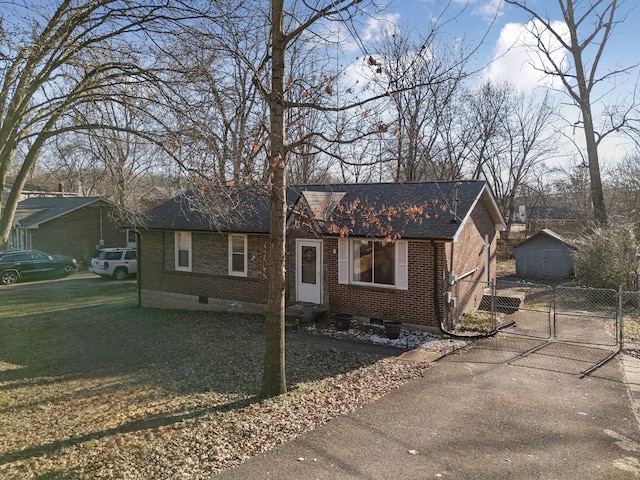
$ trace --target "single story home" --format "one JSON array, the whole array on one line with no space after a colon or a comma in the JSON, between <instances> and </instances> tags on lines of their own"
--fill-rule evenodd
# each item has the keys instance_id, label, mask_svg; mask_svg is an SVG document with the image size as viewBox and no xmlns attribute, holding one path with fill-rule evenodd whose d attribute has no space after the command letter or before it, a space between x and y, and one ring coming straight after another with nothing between
<instances>
[{"instance_id":1,"label":"single story home","mask_svg":"<svg viewBox=\"0 0 640 480\"><path fill-rule=\"evenodd\" d=\"M8 244L13 248L42 250L46 253L71 256L84 263L93 256L97 249L105 247L123 247L130 246L128 240L135 237L122 228L115 215L118 206L103 197L87 197L72 196L68 197L32 197L22 201L18 204Z\"/></svg>"},{"instance_id":2,"label":"single story home","mask_svg":"<svg viewBox=\"0 0 640 480\"><path fill-rule=\"evenodd\" d=\"M565 278L574 275L574 253L577 247L550 229L543 229L522 242L514 248L516 263L516 275L525 277L542 278Z\"/></svg>"},{"instance_id":3,"label":"single story home","mask_svg":"<svg viewBox=\"0 0 640 480\"><path fill-rule=\"evenodd\" d=\"M481 301L486 285L495 275L495 253L497 232L505 229L505 222L485 181L437 182L315 185L291 186L287 189L288 217L286 273L287 303L308 302L325 305L330 311L438 328L446 323L451 309L475 309ZM204 194L183 194L149 211L144 227L139 229L139 279L141 305L168 308L263 312L267 304L269 252L269 196L252 189L228 188Z\"/></svg>"},{"instance_id":4,"label":"single story home","mask_svg":"<svg viewBox=\"0 0 640 480\"><path fill-rule=\"evenodd\" d=\"M588 222L584 215L573 209L565 207L540 205L538 206L526 207L526 230L530 233L537 232L544 229L548 229L562 235L576 237L583 233L584 229Z\"/></svg>"}]
</instances>

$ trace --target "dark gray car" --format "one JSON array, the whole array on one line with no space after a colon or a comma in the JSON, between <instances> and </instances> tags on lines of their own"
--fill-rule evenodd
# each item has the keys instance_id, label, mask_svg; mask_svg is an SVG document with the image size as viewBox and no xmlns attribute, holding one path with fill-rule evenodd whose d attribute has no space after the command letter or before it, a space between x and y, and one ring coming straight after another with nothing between
<instances>
[{"instance_id":1,"label":"dark gray car","mask_svg":"<svg viewBox=\"0 0 640 480\"><path fill-rule=\"evenodd\" d=\"M76 260L70 257L64 256L50 255L46 253L34 250L13 250L11 251L0 251L0 282L5 285L9 285L15 283L19 280L24 280L55 276L65 276L70 275L76 272L78 267Z\"/></svg>"}]
</instances>

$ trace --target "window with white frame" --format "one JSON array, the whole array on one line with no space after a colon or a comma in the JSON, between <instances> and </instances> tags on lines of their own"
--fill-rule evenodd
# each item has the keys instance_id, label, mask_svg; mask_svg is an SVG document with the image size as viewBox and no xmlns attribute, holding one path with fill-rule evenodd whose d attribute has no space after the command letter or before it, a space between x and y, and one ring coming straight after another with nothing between
<instances>
[{"instance_id":1,"label":"window with white frame","mask_svg":"<svg viewBox=\"0 0 640 480\"><path fill-rule=\"evenodd\" d=\"M229 237L229 256L228 273L232 276L247 276L247 235L231 234Z\"/></svg>"},{"instance_id":2,"label":"window with white frame","mask_svg":"<svg viewBox=\"0 0 640 480\"><path fill-rule=\"evenodd\" d=\"M178 271L192 271L192 251L191 232L175 232L175 269Z\"/></svg>"},{"instance_id":3,"label":"window with white frame","mask_svg":"<svg viewBox=\"0 0 640 480\"><path fill-rule=\"evenodd\" d=\"M406 241L398 240L391 243L385 243L378 240L340 238L338 242L338 271L339 283L348 283L390 287L407 290L408 286L408 279L407 261L408 245Z\"/></svg>"}]
</instances>

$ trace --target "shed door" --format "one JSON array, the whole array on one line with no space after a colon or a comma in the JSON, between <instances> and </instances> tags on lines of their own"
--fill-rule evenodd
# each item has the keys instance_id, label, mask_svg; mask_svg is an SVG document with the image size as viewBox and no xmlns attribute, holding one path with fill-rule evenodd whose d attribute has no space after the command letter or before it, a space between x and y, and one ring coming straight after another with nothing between
<instances>
[{"instance_id":1,"label":"shed door","mask_svg":"<svg viewBox=\"0 0 640 480\"><path fill-rule=\"evenodd\" d=\"M557 249L533 250L534 249L525 251L525 269L526 275L537 277L561 277L567 275L567 265L565 253L561 250Z\"/></svg>"},{"instance_id":2,"label":"shed door","mask_svg":"<svg viewBox=\"0 0 640 480\"><path fill-rule=\"evenodd\" d=\"M298 239L296 242L296 283L297 301L312 302L318 304L322 303L322 240L306 240Z\"/></svg>"}]
</instances>

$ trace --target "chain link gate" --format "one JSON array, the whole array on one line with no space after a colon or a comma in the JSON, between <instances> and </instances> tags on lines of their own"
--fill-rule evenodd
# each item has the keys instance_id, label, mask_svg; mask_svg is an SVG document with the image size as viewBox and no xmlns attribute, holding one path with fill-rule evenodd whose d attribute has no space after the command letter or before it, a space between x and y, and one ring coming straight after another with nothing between
<instances>
[{"instance_id":1,"label":"chain link gate","mask_svg":"<svg viewBox=\"0 0 640 480\"><path fill-rule=\"evenodd\" d=\"M626 295L633 292L618 292L614 290L576 287L556 287L520 281L497 281L488 286L480 282L458 282L452 290L458 302L453 305L453 324L464 325L467 321L469 305L478 305L476 315L490 315L491 319L489 331L494 333L499 330L517 337L530 339L536 342L533 347L509 361L523 362L522 357L538 354L541 358L546 351L546 359L557 356L550 352L573 349L574 360L588 366L580 375L584 376L611 360L621 349L623 344L622 329L623 307L636 318L640 318L640 295ZM482 302L475 302L480 285L484 290Z\"/></svg>"},{"instance_id":2,"label":"chain link gate","mask_svg":"<svg viewBox=\"0 0 640 480\"><path fill-rule=\"evenodd\" d=\"M503 327L510 327L510 332L520 335L537 339L548 340L552 338L552 321L553 289L547 285L541 285L525 282L516 282L500 281L495 283L492 296L494 305L493 314L496 318L496 323Z\"/></svg>"},{"instance_id":3,"label":"chain link gate","mask_svg":"<svg viewBox=\"0 0 640 480\"><path fill-rule=\"evenodd\" d=\"M556 287L554 298L554 339L560 342L574 343L614 347L620 344L620 323L619 294L615 290L572 287Z\"/></svg>"}]
</instances>

